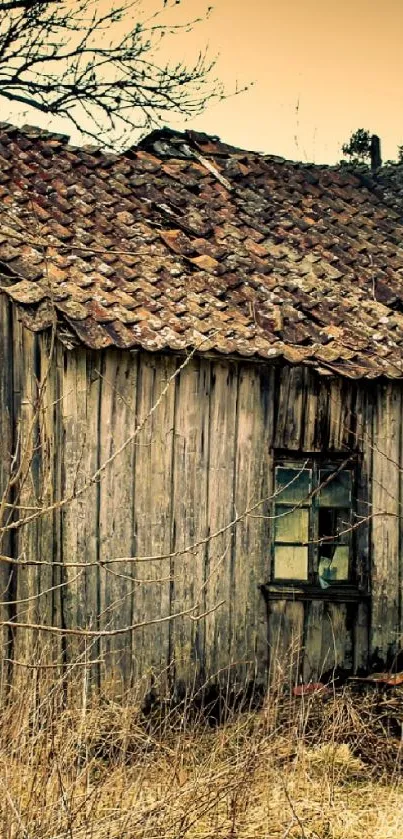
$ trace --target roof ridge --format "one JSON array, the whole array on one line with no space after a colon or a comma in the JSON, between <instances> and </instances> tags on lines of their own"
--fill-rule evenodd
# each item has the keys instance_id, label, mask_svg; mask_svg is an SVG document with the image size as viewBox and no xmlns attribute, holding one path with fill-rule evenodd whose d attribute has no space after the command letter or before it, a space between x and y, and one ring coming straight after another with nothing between
<instances>
[{"instance_id":1,"label":"roof ridge","mask_svg":"<svg viewBox=\"0 0 403 839\"><path fill-rule=\"evenodd\" d=\"M128 148L121 151L109 150L101 145L72 143L69 134L53 131L28 123L19 126L6 121L0 121L0 130L12 136L19 134L30 139L40 139L58 141L64 146L68 145L71 151L84 152L88 154L99 154L124 158L139 150L154 152L163 157L171 157L188 158L190 154L181 150L181 145L189 145L205 156L229 156L237 154L256 156L264 161L287 165L303 169L310 169L339 172L354 175L360 180L370 178L375 184L381 176L403 174L403 162L387 161L374 173L368 163L354 164L347 161L339 161L335 163L318 163L314 161L297 160L280 155L262 152L255 149L244 149L225 142L217 135L190 129L180 130L166 126L154 129Z\"/></svg>"},{"instance_id":2,"label":"roof ridge","mask_svg":"<svg viewBox=\"0 0 403 839\"><path fill-rule=\"evenodd\" d=\"M28 123L20 126L8 122L0 121L0 130L11 135L20 134L34 139L42 137L49 139L56 139L63 143L70 143L70 136L63 133L51 131Z\"/></svg>"}]
</instances>

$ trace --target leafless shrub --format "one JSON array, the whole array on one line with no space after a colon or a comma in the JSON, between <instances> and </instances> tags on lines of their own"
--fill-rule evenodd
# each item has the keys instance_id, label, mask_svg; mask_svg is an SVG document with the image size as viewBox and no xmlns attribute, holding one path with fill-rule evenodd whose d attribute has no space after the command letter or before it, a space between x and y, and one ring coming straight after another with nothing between
<instances>
[{"instance_id":1,"label":"leafless shrub","mask_svg":"<svg viewBox=\"0 0 403 839\"><path fill-rule=\"evenodd\" d=\"M196 719L190 712L191 696L181 708L165 706L149 725L140 700L141 692L137 687L123 705L87 695L84 673L70 673L77 699L75 707L61 708L63 685L50 671L42 680L39 691L34 689L34 672L28 675L25 693L13 696L13 702L2 708L0 722L0 822L3 839L88 839L138 839L158 837L173 839L276 837L308 837L358 839L365 830L375 839L397 839L402 830L403 791L397 765L393 760L383 765L381 778L377 779L371 754L378 721L369 697L355 697L349 690L327 698L311 695L305 702L278 689L268 697L261 711L233 711L226 723L212 729L201 710ZM388 753L390 742L384 729L383 752ZM376 740L377 756L381 750L380 732ZM76 689L81 678L82 692Z\"/></svg>"}]
</instances>

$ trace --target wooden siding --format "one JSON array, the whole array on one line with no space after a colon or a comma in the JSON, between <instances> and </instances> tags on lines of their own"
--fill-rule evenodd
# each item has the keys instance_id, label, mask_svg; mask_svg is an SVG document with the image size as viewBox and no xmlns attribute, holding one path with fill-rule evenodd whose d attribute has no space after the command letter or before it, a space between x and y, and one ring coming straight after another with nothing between
<instances>
[{"instance_id":1,"label":"wooden siding","mask_svg":"<svg viewBox=\"0 0 403 839\"><path fill-rule=\"evenodd\" d=\"M8 489L9 477L14 446L13 425L14 408L13 401L13 357L9 349L13 346L12 335L11 308L9 302L0 294L0 449L0 529L0 555L9 556L13 550L11 535L10 531L4 531L4 527L9 521L10 511L7 505L13 495ZM11 567L3 561L0 561L0 617L4 620L11 620L13 613L9 603L13 598L13 572ZM0 693L7 689L9 678L9 668L7 662L11 655L11 632L9 628L3 626L0 633L0 640L2 652L0 663Z\"/></svg>"},{"instance_id":2,"label":"wooden siding","mask_svg":"<svg viewBox=\"0 0 403 839\"><path fill-rule=\"evenodd\" d=\"M384 665L397 653L402 632L402 424L402 385L371 382L365 385L318 375L306 368L280 367L222 359L192 358L179 370L184 358L109 350L96 354L57 346L38 407L38 385L47 364L48 339L26 332L2 301L0 417L1 440L0 491L7 485L13 434L31 454L33 467L23 479L20 500L27 507L51 506L49 512L3 538L2 551L27 560L40 560L43 565L13 568L1 562L1 619L71 628L114 631L139 623L149 625L121 634L84 639L16 629L11 656L9 628L3 628L3 659L56 661L103 660L92 667L93 684L119 696L140 678L148 688L157 676L164 691L176 685L179 690L202 684L206 679L241 685L255 679L264 684L268 667L291 678L315 679L336 666L349 671L366 668L371 659ZM297 603L288 597L266 604L259 586L269 582L271 525L269 500L273 490L273 452L276 448L295 452L348 451L354 448L360 452L357 514L366 520L356 533L359 579L365 589L372 574L372 604L335 603L322 599ZM166 619L177 612L184 613L172 621ZM18 419L13 433L12 412Z\"/></svg>"}]
</instances>

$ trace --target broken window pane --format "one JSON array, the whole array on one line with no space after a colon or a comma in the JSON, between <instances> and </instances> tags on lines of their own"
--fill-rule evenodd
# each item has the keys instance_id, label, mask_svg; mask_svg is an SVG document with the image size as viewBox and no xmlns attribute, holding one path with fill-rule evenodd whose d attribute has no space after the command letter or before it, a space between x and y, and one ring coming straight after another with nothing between
<instances>
[{"instance_id":1,"label":"broken window pane","mask_svg":"<svg viewBox=\"0 0 403 839\"><path fill-rule=\"evenodd\" d=\"M351 511L347 509L342 509L323 507L319 509L318 524L319 522L318 534L319 538L324 540L319 546L319 553L318 572L321 585L327 585L332 582L349 579L349 564L351 529Z\"/></svg>"},{"instance_id":2,"label":"broken window pane","mask_svg":"<svg viewBox=\"0 0 403 839\"><path fill-rule=\"evenodd\" d=\"M286 467L276 467L276 501L288 504L297 504L303 502L310 503L309 494L310 496L312 485L312 470Z\"/></svg>"},{"instance_id":3,"label":"broken window pane","mask_svg":"<svg viewBox=\"0 0 403 839\"><path fill-rule=\"evenodd\" d=\"M308 548L303 546L276 545L275 550L274 577L280 579L307 580L308 576Z\"/></svg>"},{"instance_id":4,"label":"broken window pane","mask_svg":"<svg viewBox=\"0 0 403 839\"><path fill-rule=\"evenodd\" d=\"M314 578L323 588L351 579L351 557L353 512L352 507L353 471L348 468L339 469L336 463L307 455L300 463L291 457L275 467L275 495L274 504L275 518L272 524L274 563L274 576L276 580L303 582Z\"/></svg>"},{"instance_id":5,"label":"broken window pane","mask_svg":"<svg viewBox=\"0 0 403 839\"><path fill-rule=\"evenodd\" d=\"M347 509L341 509L325 507L320 507L318 513L318 535L319 539L328 539L333 542L349 544L351 533L351 511Z\"/></svg>"},{"instance_id":6,"label":"broken window pane","mask_svg":"<svg viewBox=\"0 0 403 839\"><path fill-rule=\"evenodd\" d=\"M327 545L325 554L320 547L320 551L318 571L320 580L328 584L339 581L346 581L349 577L349 549L348 545Z\"/></svg>"},{"instance_id":7,"label":"broken window pane","mask_svg":"<svg viewBox=\"0 0 403 839\"><path fill-rule=\"evenodd\" d=\"M308 541L309 523L309 511L305 508L299 508L295 509L285 507L281 505L276 505L275 512L276 516L275 523L275 538L276 542L298 542L303 543Z\"/></svg>"},{"instance_id":8,"label":"broken window pane","mask_svg":"<svg viewBox=\"0 0 403 839\"><path fill-rule=\"evenodd\" d=\"M326 485L319 491L319 502L320 506L331 507L349 507L351 504L351 472L345 470L338 472L331 470L321 470L319 475L320 481L320 486L327 481Z\"/></svg>"}]
</instances>

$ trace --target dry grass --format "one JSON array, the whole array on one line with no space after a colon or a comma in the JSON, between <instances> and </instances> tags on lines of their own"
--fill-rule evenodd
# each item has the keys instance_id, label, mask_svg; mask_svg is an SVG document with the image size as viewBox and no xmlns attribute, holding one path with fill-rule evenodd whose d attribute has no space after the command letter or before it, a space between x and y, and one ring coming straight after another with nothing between
<instances>
[{"instance_id":1,"label":"dry grass","mask_svg":"<svg viewBox=\"0 0 403 839\"><path fill-rule=\"evenodd\" d=\"M3 839L194 839L278 839L331 839L361 839L365 833L373 839L397 839L403 832L403 776L400 763L400 740L388 730L382 702L369 697L357 698L348 695L292 700L272 695L262 710L231 715L225 724L214 729L187 713L154 714L147 724L134 697L123 705L89 700L70 710L61 710L59 688L41 686L42 701L26 680L24 693L12 699L0 716L0 834Z\"/></svg>"}]
</instances>

